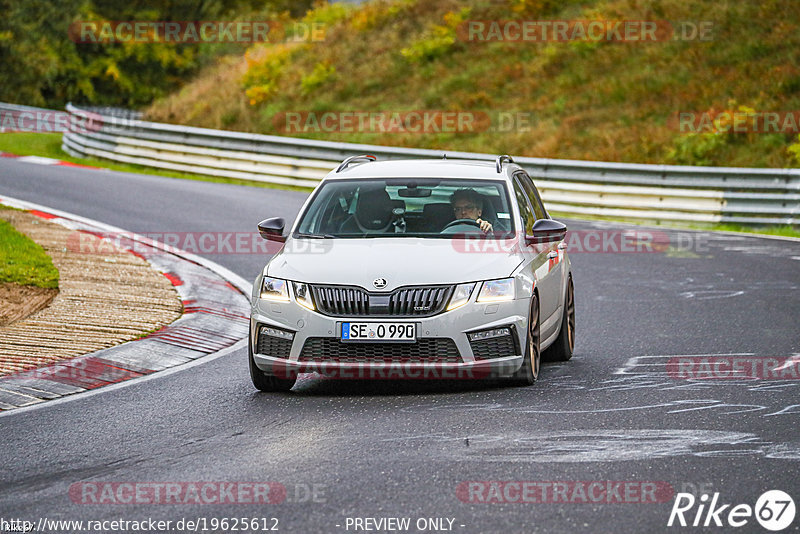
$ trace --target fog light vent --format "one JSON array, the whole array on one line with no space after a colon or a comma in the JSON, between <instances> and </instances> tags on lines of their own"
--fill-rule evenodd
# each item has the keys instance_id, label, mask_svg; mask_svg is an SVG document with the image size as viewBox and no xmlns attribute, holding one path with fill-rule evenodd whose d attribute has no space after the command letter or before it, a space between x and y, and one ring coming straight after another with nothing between
<instances>
[{"instance_id":1,"label":"fog light vent","mask_svg":"<svg viewBox=\"0 0 800 534\"><path fill-rule=\"evenodd\" d=\"M293 341L294 333L268 326L260 326L259 331L258 341L256 349L256 353L279 358L289 358Z\"/></svg>"},{"instance_id":2,"label":"fog light vent","mask_svg":"<svg viewBox=\"0 0 800 534\"><path fill-rule=\"evenodd\" d=\"M519 355L519 350L515 330L511 327L500 327L476 332L469 333L468 336L475 360L484 360Z\"/></svg>"},{"instance_id":3,"label":"fog light vent","mask_svg":"<svg viewBox=\"0 0 800 534\"><path fill-rule=\"evenodd\" d=\"M274 328L267 326L261 326L261 335L269 336L291 341L295 335L293 333Z\"/></svg>"},{"instance_id":4,"label":"fog light vent","mask_svg":"<svg viewBox=\"0 0 800 534\"><path fill-rule=\"evenodd\" d=\"M505 336L509 336L511 332L509 328L504 327L502 328L498 328L476 332L470 333L468 335L470 342L479 341Z\"/></svg>"}]
</instances>

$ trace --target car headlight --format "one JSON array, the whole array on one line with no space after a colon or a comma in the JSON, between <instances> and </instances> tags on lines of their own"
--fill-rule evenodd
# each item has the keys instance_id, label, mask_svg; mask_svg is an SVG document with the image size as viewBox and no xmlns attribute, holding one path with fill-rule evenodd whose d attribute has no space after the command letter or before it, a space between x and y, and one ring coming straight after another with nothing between
<instances>
[{"instance_id":1,"label":"car headlight","mask_svg":"<svg viewBox=\"0 0 800 534\"><path fill-rule=\"evenodd\" d=\"M311 310L315 309L311 296L311 292L308 284L303 283L293 282L293 288L295 299L299 304Z\"/></svg>"},{"instance_id":2,"label":"car headlight","mask_svg":"<svg viewBox=\"0 0 800 534\"><path fill-rule=\"evenodd\" d=\"M447 308L448 311L460 307L467 303L475 286L475 283L466 283L456 286Z\"/></svg>"},{"instance_id":3,"label":"car headlight","mask_svg":"<svg viewBox=\"0 0 800 534\"><path fill-rule=\"evenodd\" d=\"M289 302L288 283L284 280L265 276L262 281L261 296L262 299L274 301Z\"/></svg>"},{"instance_id":4,"label":"car headlight","mask_svg":"<svg viewBox=\"0 0 800 534\"><path fill-rule=\"evenodd\" d=\"M477 299L477 302L495 302L512 300L514 297L514 278L505 278L507 279L493 280L483 282L480 292Z\"/></svg>"}]
</instances>

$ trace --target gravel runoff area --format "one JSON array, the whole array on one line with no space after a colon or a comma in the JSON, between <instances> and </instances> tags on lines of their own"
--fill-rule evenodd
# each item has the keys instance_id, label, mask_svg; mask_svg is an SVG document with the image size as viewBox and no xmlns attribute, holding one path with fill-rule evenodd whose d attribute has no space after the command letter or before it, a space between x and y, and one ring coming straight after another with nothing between
<instances>
[{"instance_id":1,"label":"gravel runoff area","mask_svg":"<svg viewBox=\"0 0 800 534\"><path fill-rule=\"evenodd\" d=\"M48 306L27 317L0 328L0 376L89 353L142 337L171 323L181 316L183 309L182 301L169 279L154 269L148 262L132 253L109 247L92 249L92 253L81 252L79 232L50 222L34 213L0 209L0 216L44 248L60 273L59 292Z\"/></svg>"}]
</instances>

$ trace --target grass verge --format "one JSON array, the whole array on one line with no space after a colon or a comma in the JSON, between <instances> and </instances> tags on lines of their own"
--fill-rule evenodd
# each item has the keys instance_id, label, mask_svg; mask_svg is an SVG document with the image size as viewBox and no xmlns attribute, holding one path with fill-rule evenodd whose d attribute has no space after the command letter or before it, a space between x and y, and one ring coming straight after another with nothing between
<instances>
[{"instance_id":1,"label":"grass verge","mask_svg":"<svg viewBox=\"0 0 800 534\"><path fill-rule=\"evenodd\" d=\"M654 226L673 229L683 229L728 232L785 237L800 238L800 228L789 225L781 225L752 227L739 224L724 223L682 223L670 221L646 220L627 218L615 218L603 216L580 214L572 214L565 212L555 211L549 213L554 219L573 219L593 221L619 222L644 226Z\"/></svg>"},{"instance_id":2,"label":"grass verge","mask_svg":"<svg viewBox=\"0 0 800 534\"><path fill-rule=\"evenodd\" d=\"M19 232L9 223L4 220L0 220L0 282L6 282L45 288L58 288L59 273L42 247L23 234ZM0 209L7 209L1 205Z\"/></svg>"}]
</instances>

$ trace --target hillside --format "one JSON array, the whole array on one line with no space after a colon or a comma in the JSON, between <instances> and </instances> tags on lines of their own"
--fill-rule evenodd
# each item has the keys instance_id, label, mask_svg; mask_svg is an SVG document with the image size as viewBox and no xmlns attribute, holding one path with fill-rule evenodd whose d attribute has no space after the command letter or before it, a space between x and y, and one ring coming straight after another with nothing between
<instances>
[{"instance_id":1,"label":"hillside","mask_svg":"<svg viewBox=\"0 0 800 534\"><path fill-rule=\"evenodd\" d=\"M800 3L776 0L698 1L587 0L583 1L532 0L460 1L397 0L352 6L336 4L315 8L302 21L307 24L322 22L326 29L324 41L253 45L245 53L223 57L169 97L156 101L146 112L152 120L217 128L342 141L560 158L632 162L769 167L797 166L800 154L797 130L752 131L718 133L724 125L709 123L705 133L694 134L678 126L677 113L737 111L750 126L764 112L800 110ZM659 21L657 42L621 42L612 40L522 41L468 39L468 20ZM381 124L347 129L346 115L336 115L338 122L331 129L314 126L325 112L384 112L388 115L420 110L468 113L472 128L444 128L446 132L381 131ZM692 28L711 28L705 39L676 40L662 34L665 25L690 33ZM508 127L508 117L520 117L529 122L528 128Z\"/></svg>"}]
</instances>

